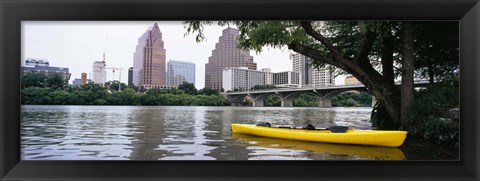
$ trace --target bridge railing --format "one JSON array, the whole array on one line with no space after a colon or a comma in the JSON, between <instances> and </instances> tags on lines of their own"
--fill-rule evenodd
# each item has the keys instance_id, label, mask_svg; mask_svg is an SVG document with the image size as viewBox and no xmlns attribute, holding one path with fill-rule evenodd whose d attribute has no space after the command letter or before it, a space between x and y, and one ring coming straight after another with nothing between
<instances>
[{"instance_id":1,"label":"bridge railing","mask_svg":"<svg viewBox=\"0 0 480 181\"><path fill-rule=\"evenodd\" d=\"M291 88L286 88L266 89L256 90L242 91L238 91L226 92L223 94L230 95L236 95L254 93L263 93L280 92L299 91L306 91L334 89L343 88L359 88L366 87L362 84L357 84L353 85L336 85L317 87L311 87L305 88L307 87ZM417 85L428 85L430 81L415 81L414 84ZM398 85L401 85L401 82L397 82L394 84Z\"/></svg>"}]
</instances>

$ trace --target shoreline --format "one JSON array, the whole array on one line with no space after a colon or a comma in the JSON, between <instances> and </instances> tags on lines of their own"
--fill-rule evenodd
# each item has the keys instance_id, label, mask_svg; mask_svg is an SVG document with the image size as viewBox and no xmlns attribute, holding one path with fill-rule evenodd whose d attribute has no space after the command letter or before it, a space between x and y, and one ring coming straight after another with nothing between
<instances>
[{"instance_id":1,"label":"shoreline","mask_svg":"<svg viewBox=\"0 0 480 181\"><path fill-rule=\"evenodd\" d=\"M436 160L434 161L443 160L447 160L458 161L460 158L460 148L457 149L436 143L435 143L424 138L417 137L413 136L407 136L407 137L403 145L399 148L405 155L408 160Z\"/></svg>"}]
</instances>

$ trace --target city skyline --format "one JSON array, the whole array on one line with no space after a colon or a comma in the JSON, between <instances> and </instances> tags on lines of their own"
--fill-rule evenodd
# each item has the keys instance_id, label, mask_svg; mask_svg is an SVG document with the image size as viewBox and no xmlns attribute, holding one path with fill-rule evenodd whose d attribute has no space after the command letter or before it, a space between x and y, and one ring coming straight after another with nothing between
<instances>
[{"instance_id":1,"label":"city skyline","mask_svg":"<svg viewBox=\"0 0 480 181\"><path fill-rule=\"evenodd\" d=\"M64 67L70 68L71 76L70 85L75 78L80 78L83 72L87 73L90 80L92 75L92 62L97 61L102 61L104 51L106 55L106 63L108 67L115 67L124 68L121 72L121 82L128 84L128 69L133 66L133 58L138 39L147 29L157 22L162 33L166 51L166 59L188 60L196 64L196 78L195 86L198 90L204 87L205 65L221 35L223 30L228 27L222 27L215 25L205 27L204 33L207 40L197 43L193 34L185 36L186 30L180 21L99 21L22 21L22 26L21 42L22 46L21 63L23 67L26 58L35 58L48 60L51 66ZM269 67L273 72L292 71L292 65L289 55L290 51L285 47L281 50L268 47L258 54L253 51L249 51L257 64L257 70ZM107 70L107 81L118 80L119 72L112 74L112 70Z\"/></svg>"}]
</instances>

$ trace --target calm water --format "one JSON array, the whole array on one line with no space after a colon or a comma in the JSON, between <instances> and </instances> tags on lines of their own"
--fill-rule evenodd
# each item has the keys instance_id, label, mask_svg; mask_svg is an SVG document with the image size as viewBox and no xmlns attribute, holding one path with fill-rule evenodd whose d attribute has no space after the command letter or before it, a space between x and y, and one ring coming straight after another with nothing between
<instances>
[{"instance_id":1,"label":"calm water","mask_svg":"<svg viewBox=\"0 0 480 181\"><path fill-rule=\"evenodd\" d=\"M22 160L401 160L406 159L401 150L397 148L345 145L318 143L266 138L239 134L231 134L230 123L248 123L253 124L260 121L266 121L276 125L287 125L304 126L309 123L319 128L336 125L349 126L358 129L372 129L369 120L371 108L291 108L269 107L227 107L147 106L39 106L23 105L22 110L21 135Z\"/></svg>"}]
</instances>

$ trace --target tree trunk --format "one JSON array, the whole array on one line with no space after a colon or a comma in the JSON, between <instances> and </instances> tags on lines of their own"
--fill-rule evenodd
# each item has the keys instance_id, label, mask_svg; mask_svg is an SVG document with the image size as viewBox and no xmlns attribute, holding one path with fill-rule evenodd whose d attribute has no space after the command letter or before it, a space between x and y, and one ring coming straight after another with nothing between
<instances>
[{"instance_id":1,"label":"tree trunk","mask_svg":"<svg viewBox=\"0 0 480 181\"><path fill-rule=\"evenodd\" d=\"M401 126L400 112L401 108L400 102L401 98L401 94L398 88L394 84L391 79L389 79L379 74L373 67L369 66L359 66L360 70L360 74L352 74L363 84L367 87L376 98L380 102L384 105L386 110L390 116L394 124L397 128Z\"/></svg>"},{"instance_id":2,"label":"tree trunk","mask_svg":"<svg viewBox=\"0 0 480 181\"><path fill-rule=\"evenodd\" d=\"M404 22L404 34L403 45L404 51L403 49L402 68L402 74L401 97L401 125L400 129L407 130L408 128L408 113L410 109L414 102L414 34L413 36L414 30L414 26L413 22Z\"/></svg>"},{"instance_id":3,"label":"tree trunk","mask_svg":"<svg viewBox=\"0 0 480 181\"><path fill-rule=\"evenodd\" d=\"M393 37L388 35L382 39L381 53L382 73L385 78L392 84L394 84L394 80L393 61L393 54L394 44Z\"/></svg>"}]
</instances>

